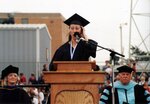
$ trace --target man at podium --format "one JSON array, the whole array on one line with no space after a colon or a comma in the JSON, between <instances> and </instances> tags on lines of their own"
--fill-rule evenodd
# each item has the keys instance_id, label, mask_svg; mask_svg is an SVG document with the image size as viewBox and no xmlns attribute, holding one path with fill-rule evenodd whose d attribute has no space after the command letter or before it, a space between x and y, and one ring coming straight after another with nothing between
<instances>
[{"instance_id":1,"label":"man at podium","mask_svg":"<svg viewBox=\"0 0 150 104\"><path fill-rule=\"evenodd\" d=\"M84 27L90 23L90 22L79 15L75 13L75 14L65 21L64 22L65 24L69 26L69 28L68 41L59 47L56 51L53 57L49 66L49 70L52 71L56 71L56 67L55 69L54 67L53 61L88 61L90 56L92 56L94 59L96 56L97 42L91 39L88 39L88 38L85 32Z\"/></svg>"}]
</instances>

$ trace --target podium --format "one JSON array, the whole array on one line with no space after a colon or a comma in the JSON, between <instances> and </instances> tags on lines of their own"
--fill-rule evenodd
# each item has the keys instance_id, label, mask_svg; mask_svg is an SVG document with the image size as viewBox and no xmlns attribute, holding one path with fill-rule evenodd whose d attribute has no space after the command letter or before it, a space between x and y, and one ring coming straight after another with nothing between
<instances>
[{"instance_id":1,"label":"podium","mask_svg":"<svg viewBox=\"0 0 150 104\"><path fill-rule=\"evenodd\" d=\"M44 73L44 77L45 83L50 83L51 85L50 91L51 93L51 104L98 104L99 102L99 84L104 83L105 74L104 72L96 71L92 71L92 68L96 67L94 62L84 61L56 61L54 62L56 69L57 67L57 71L42 72Z\"/></svg>"}]
</instances>

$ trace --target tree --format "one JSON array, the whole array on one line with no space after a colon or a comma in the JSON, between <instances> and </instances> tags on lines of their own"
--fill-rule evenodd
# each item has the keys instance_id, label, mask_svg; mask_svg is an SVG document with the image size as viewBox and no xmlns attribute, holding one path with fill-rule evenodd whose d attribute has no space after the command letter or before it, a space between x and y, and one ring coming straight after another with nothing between
<instances>
[{"instance_id":1,"label":"tree","mask_svg":"<svg viewBox=\"0 0 150 104\"><path fill-rule=\"evenodd\" d=\"M141 50L136 46L131 46L131 51L132 51L131 55L133 55L135 57L136 61L149 61L150 59L150 52L146 52Z\"/></svg>"}]
</instances>

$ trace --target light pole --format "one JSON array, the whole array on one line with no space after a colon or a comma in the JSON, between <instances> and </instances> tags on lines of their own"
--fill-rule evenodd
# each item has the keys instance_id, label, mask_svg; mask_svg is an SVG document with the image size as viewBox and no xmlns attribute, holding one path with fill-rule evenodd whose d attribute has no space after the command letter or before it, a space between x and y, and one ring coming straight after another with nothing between
<instances>
[{"instance_id":1,"label":"light pole","mask_svg":"<svg viewBox=\"0 0 150 104\"><path fill-rule=\"evenodd\" d=\"M123 50L122 39L122 27L128 24L126 23L121 23L119 27L120 29L120 44L121 54L123 54ZM121 66L123 63L123 57L121 57Z\"/></svg>"}]
</instances>

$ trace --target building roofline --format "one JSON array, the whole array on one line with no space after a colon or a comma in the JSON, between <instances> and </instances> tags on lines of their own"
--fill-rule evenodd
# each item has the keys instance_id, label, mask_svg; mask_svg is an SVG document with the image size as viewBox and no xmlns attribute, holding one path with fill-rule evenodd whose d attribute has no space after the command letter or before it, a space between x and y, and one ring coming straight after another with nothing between
<instances>
[{"instance_id":1,"label":"building roofline","mask_svg":"<svg viewBox=\"0 0 150 104\"><path fill-rule=\"evenodd\" d=\"M0 12L0 16L1 18L8 17L8 14L12 14L10 13L14 14L14 17L33 17L34 14L34 17L40 17L38 16L47 17L51 17L51 18L55 17L55 18L59 17L60 18L61 17L64 21L65 19L65 17L60 13L47 13L49 12L45 13L34 13L36 12L30 13L16 12L11 12L5 13L7 12L3 13L5 12Z\"/></svg>"}]
</instances>

